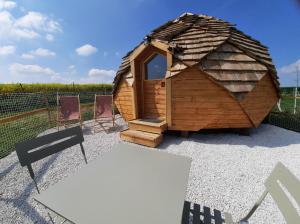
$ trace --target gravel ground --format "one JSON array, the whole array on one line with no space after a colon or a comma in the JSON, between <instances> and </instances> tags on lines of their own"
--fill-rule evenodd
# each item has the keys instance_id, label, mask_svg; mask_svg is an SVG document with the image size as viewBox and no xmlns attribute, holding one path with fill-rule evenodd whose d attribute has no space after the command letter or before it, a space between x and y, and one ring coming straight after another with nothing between
<instances>
[{"instance_id":1,"label":"gravel ground","mask_svg":"<svg viewBox=\"0 0 300 224\"><path fill-rule=\"evenodd\" d=\"M187 200L196 203L220 210L232 213L235 220L244 216L264 190L264 181L279 160L284 164L300 179L300 134L273 126L264 124L259 128L251 131L251 136L240 136L233 133L195 133L187 139L178 137L174 135L166 135L164 141L158 149L171 153L190 157L193 159L188 186ZM21 168L15 152L0 160L0 223L48 223L49 219L44 207L37 204L32 198L37 194L26 168ZM75 146L58 154L38 162L33 165L37 178L39 187L42 191L84 166L85 164L79 147ZM111 128L108 134L102 131L94 135L91 133L90 124L86 124L84 129L85 139L84 146L88 161L91 161L107 152L120 141L118 132L127 127L121 118L117 120L117 128ZM251 223L276 224L285 223L278 209L269 195L266 200L250 220Z\"/></svg>"}]
</instances>

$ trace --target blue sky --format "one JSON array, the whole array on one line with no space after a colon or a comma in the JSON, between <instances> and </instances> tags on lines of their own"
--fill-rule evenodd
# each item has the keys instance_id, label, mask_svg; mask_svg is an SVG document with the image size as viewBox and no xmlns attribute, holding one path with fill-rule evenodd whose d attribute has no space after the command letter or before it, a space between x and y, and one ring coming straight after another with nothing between
<instances>
[{"instance_id":1,"label":"blue sky","mask_svg":"<svg viewBox=\"0 0 300 224\"><path fill-rule=\"evenodd\" d=\"M239 29L259 40L264 44L269 47L271 55L277 68L282 86L288 86L295 85L296 69L300 64L300 2L296 0L180 0L97 0L74 1L58 0L22 0L18 1L8 0L0 0L0 83L20 82L24 83L39 82L88 83L111 82L120 63L121 57L139 43L147 33L167 21L175 18L185 12L189 12L214 16L236 24Z\"/></svg>"}]
</instances>

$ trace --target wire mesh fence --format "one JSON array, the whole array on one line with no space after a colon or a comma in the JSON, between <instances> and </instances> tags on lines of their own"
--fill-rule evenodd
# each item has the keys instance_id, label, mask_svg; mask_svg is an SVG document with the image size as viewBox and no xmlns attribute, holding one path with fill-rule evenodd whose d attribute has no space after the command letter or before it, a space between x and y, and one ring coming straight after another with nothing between
<instances>
[{"instance_id":1,"label":"wire mesh fence","mask_svg":"<svg viewBox=\"0 0 300 224\"><path fill-rule=\"evenodd\" d=\"M298 132L300 132L300 114L296 114L296 115L286 112L273 112L271 113L270 113L267 119L268 123L276 126L284 128L290 130Z\"/></svg>"},{"instance_id":2,"label":"wire mesh fence","mask_svg":"<svg viewBox=\"0 0 300 224\"><path fill-rule=\"evenodd\" d=\"M81 107L82 121L91 120L93 117L93 111L94 95L97 94L106 95L112 93L109 91L102 91L98 92L65 92L59 93L55 92L17 93L0 93L0 159L15 150L15 143L28 139L33 138L50 128L57 126L57 95L64 96L74 96L79 95ZM290 98L283 98L281 106L283 112L279 112L275 107L274 111L268 116L267 121L271 124L294 131L300 132L300 111L298 106L296 115L292 114L293 102Z\"/></svg>"},{"instance_id":3,"label":"wire mesh fence","mask_svg":"<svg viewBox=\"0 0 300 224\"><path fill-rule=\"evenodd\" d=\"M10 93L8 94L0 93L0 159L7 155L15 149L15 144L21 141L35 137L46 130L55 127L57 124L56 120L57 116L57 95L64 96L74 96L79 95L81 107L82 121L91 120L93 117L93 112L94 94L99 94L106 95L112 93L108 91L102 91L100 92L65 92L61 93L53 92L41 93L43 92L31 93Z\"/></svg>"}]
</instances>

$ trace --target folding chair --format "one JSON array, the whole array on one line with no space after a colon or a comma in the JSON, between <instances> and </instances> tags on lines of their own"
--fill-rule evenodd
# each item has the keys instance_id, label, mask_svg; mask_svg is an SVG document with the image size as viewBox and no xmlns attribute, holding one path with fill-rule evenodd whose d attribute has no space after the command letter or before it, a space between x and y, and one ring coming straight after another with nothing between
<instances>
[{"instance_id":1,"label":"folding chair","mask_svg":"<svg viewBox=\"0 0 300 224\"><path fill-rule=\"evenodd\" d=\"M221 211L214 209L213 211L214 215L212 215L209 207L203 206L202 212L199 204L193 204L192 208L190 202L185 201L184 206L182 218L182 224L187 224L191 223L191 218L193 224L199 224L203 223L212 224L210 223L219 224L248 224L248 221L253 214L256 210L261 204L269 192L285 219L287 224L296 224L300 223L300 217L296 209L291 202L288 196L287 191L289 192L290 196L294 198L299 208L300 206L300 182L283 164L279 162L275 167L271 174L267 179L265 183L266 188L264 192L256 203L246 216L239 221L233 222L232 216L228 213L224 213L225 221L221 215ZM203 221L199 218L202 217ZM283 191L285 187L286 191Z\"/></svg>"},{"instance_id":2,"label":"folding chair","mask_svg":"<svg viewBox=\"0 0 300 224\"><path fill-rule=\"evenodd\" d=\"M279 162L275 167L271 174L264 183L266 188L264 192L252 208L248 214L237 223L243 224L247 224L249 219L254 213L261 204L269 192L282 214L285 219L287 224L293 224L300 223L300 217L296 209L293 205L286 192L288 191L295 201L300 208L300 182L283 164ZM225 212L225 223L234 224L233 220L231 215ZM285 187L286 191L283 191Z\"/></svg>"},{"instance_id":3,"label":"folding chair","mask_svg":"<svg viewBox=\"0 0 300 224\"><path fill-rule=\"evenodd\" d=\"M61 124L65 126L66 127L65 123L71 121L79 121L81 128L82 126L81 114L80 107L80 102L79 95L75 96L61 96L57 95L57 127L59 131L59 127Z\"/></svg>"},{"instance_id":4,"label":"folding chair","mask_svg":"<svg viewBox=\"0 0 300 224\"><path fill-rule=\"evenodd\" d=\"M106 133L106 130L103 125L103 123L108 123L107 120L107 118L113 119L112 120L113 127L115 124L115 116L113 108L113 96L111 95L95 95L94 108L94 125L93 130L94 134L95 132L96 123L100 123L99 124Z\"/></svg>"},{"instance_id":5,"label":"folding chair","mask_svg":"<svg viewBox=\"0 0 300 224\"><path fill-rule=\"evenodd\" d=\"M85 152L82 144L84 140L82 130L79 125L75 127L71 128L39 137L29 140L24 141L16 144L16 152L21 165L22 166L27 166L28 170L38 192L39 194L39 190L35 179L35 175L33 170L31 164L37 161L59 152L64 150L72 146L79 144L85 161L87 163Z\"/></svg>"}]
</instances>

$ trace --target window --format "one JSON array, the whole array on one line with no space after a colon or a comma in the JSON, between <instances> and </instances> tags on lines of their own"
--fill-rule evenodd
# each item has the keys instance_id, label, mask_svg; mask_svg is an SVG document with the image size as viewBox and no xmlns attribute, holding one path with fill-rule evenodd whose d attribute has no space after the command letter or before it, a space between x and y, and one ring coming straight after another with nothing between
<instances>
[{"instance_id":1,"label":"window","mask_svg":"<svg viewBox=\"0 0 300 224\"><path fill-rule=\"evenodd\" d=\"M145 65L145 79L148 80L159 79L163 79L165 76L167 69L167 62L166 57L160 54L155 54Z\"/></svg>"}]
</instances>

